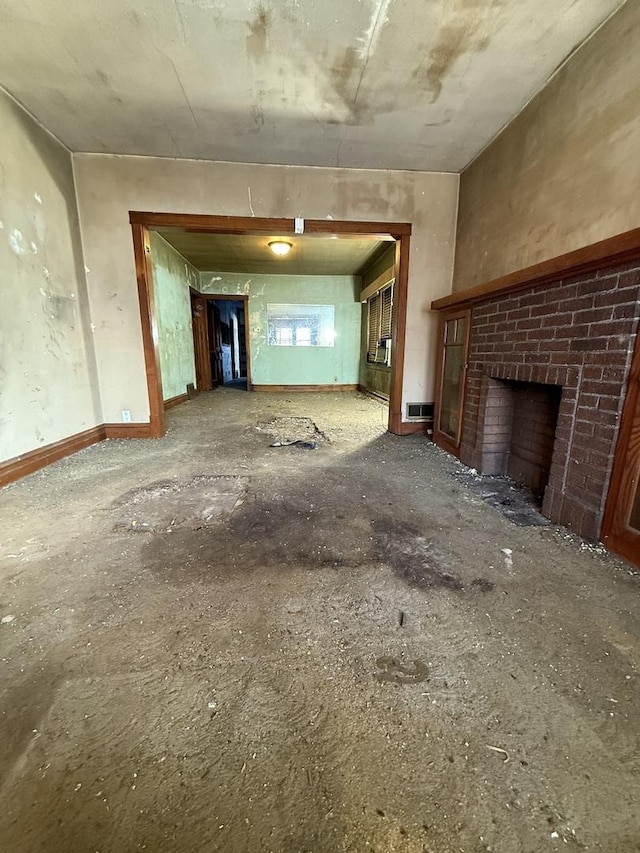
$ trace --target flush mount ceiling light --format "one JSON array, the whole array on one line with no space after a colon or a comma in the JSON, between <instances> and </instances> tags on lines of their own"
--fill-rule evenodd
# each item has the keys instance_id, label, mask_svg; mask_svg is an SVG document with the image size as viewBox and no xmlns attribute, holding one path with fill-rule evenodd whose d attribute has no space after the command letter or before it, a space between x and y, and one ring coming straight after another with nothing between
<instances>
[{"instance_id":1,"label":"flush mount ceiling light","mask_svg":"<svg viewBox=\"0 0 640 853\"><path fill-rule=\"evenodd\" d=\"M284 256L288 254L292 248L292 244L284 240L275 240L268 243L269 247L274 254L280 256Z\"/></svg>"}]
</instances>

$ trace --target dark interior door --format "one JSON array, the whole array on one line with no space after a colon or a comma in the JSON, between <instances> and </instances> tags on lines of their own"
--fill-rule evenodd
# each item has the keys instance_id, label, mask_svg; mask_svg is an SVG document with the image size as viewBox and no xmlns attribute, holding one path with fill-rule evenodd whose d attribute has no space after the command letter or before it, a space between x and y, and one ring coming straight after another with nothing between
<instances>
[{"instance_id":1,"label":"dark interior door","mask_svg":"<svg viewBox=\"0 0 640 853\"><path fill-rule=\"evenodd\" d=\"M211 371L211 387L216 388L223 383L222 342L220 310L213 300L209 300L209 347Z\"/></svg>"},{"instance_id":2,"label":"dark interior door","mask_svg":"<svg viewBox=\"0 0 640 853\"><path fill-rule=\"evenodd\" d=\"M620 428L601 538L608 548L640 567L640 336L638 334Z\"/></svg>"}]
</instances>

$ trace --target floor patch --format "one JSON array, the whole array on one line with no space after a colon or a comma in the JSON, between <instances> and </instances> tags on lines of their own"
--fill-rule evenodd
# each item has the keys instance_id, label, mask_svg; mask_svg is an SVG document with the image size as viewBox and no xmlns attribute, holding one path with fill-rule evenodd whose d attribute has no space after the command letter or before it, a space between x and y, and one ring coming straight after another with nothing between
<instances>
[{"instance_id":1,"label":"floor patch","mask_svg":"<svg viewBox=\"0 0 640 853\"><path fill-rule=\"evenodd\" d=\"M113 504L120 512L114 529L146 533L205 527L229 516L243 501L249 482L247 477L199 475L185 482L159 481L128 492Z\"/></svg>"},{"instance_id":2,"label":"floor patch","mask_svg":"<svg viewBox=\"0 0 640 853\"><path fill-rule=\"evenodd\" d=\"M268 435L274 438L273 446L282 446L295 445L296 443L325 442L329 441L325 434L310 417L277 416L266 422L259 422L256 426L257 431Z\"/></svg>"}]
</instances>

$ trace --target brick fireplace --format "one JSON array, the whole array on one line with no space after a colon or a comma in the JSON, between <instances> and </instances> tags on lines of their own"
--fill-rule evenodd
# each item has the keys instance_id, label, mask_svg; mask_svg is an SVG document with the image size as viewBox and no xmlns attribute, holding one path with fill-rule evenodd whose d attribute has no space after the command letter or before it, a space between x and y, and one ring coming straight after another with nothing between
<instances>
[{"instance_id":1,"label":"brick fireplace","mask_svg":"<svg viewBox=\"0 0 640 853\"><path fill-rule=\"evenodd\" d=\"M530 486L540 496L543 513L553 521L564 524L587 538L599 537L640 306L640 266L637 262L549 283L532 285L515 293L488 295L472 304L468 365L459 454L461 461L483 473L507 474Z\"/></svg>"}]
</instances>

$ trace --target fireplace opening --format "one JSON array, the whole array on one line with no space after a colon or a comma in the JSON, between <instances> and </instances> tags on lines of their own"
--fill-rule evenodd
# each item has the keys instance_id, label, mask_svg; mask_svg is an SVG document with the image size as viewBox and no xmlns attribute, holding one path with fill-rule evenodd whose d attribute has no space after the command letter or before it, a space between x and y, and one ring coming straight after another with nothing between
<instances>
[{"instance_id":1,"label":"fireplace opening","mask_svg":"<svg viewBox=\"0 0 640 853\"><path fill-rule=\"evenodd\" d=\"M542 385L531 383L508 382L512 386L513 414L510 444L506 472L513 480L531 489L536 501L541 505L549 478L562 390L560 386Z\"/></svg>"},{"instance_id":2,"label":"fireplace opening","mask_svg":"<svg viewBox=\"0 0 640 853\"><path fill-rule=\"evenodd\" d=\"M549 478L562 391L562 386L507 380L488 379L483 441L485 463L483 473L507 476L530 492L535 503L541 507Z\"/></svg>"}]
</instances>

